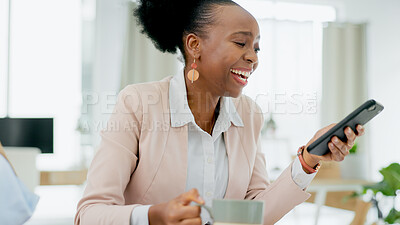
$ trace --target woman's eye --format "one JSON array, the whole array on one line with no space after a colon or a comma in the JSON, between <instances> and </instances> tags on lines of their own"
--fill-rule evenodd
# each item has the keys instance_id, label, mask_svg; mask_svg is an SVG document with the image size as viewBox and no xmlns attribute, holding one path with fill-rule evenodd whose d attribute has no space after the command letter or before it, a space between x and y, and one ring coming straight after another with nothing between
<instances>
[{"instance_id":1,"label":"woman's eye","mask_svg":"<svg viewBox=\"0 0 400 225\"><path fill-rule=\"evenodd\" d=\"M237 42L234 43L242 47L246 46L245 45L245 43Z\"/></svg>"},{"instance_id":2,"label":"woman's eye","mask_svg":"<svg viewBox=\"0 0 400 225\"><path fill-rule=\"evenodd\" d=\"M254 49L255 53L259 53L260 49L261 48L256 48Z\"/></svg>"}]
</instances>

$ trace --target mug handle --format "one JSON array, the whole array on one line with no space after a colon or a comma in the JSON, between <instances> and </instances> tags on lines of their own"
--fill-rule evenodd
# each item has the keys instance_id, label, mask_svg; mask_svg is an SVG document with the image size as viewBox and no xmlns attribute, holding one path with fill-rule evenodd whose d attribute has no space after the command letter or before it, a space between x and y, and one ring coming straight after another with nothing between
<instances>
[{"instance_id":1,"label":"mug handle","mask_svg":"<svg viewBox=\"0 0 400 225\"><path fill-rule=\"evenodd\" d=\"M193 203L197 206L201 206L200 207L205 209L208 213L209 214L212 221L211 225L212 224L214 223L214 218L212 213L212 209L204 204ZM209 224L208 222L207 224Z\"/></svg>"}]
</instances>

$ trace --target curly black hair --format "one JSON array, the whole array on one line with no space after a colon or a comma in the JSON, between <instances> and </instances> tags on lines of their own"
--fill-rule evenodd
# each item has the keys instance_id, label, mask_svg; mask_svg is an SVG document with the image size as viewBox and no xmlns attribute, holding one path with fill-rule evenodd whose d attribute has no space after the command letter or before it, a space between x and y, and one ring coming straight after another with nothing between
<instances>
[{"instance_id":1,"label":"curly black hair","mask_svg":"<svg viewBox=\"0 0 400 225\"><path fill-rule=\"evenodd\" d=\"M214 10L215 6L226 5L238 5L231 0L139 0L139 6L134 10L134 14L137 18L138 24L142 26L141 32L147 35L152 41L157 49L163 52L177 53L176 52L178 48L186 59L184 52L183 36L186 34L193 33L200 36L205 36L205 29L208 25L213 24L215 20L214 15Z\"/></svg>"}]
</instances>

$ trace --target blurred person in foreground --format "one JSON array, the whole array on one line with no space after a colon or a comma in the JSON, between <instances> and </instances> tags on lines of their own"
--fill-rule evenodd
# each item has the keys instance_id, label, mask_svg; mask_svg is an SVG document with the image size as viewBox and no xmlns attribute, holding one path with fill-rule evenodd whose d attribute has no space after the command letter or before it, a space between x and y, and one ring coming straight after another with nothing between
<instances>
[{"instance_id":1,"label":"blurred person in foreground","mask_svg":"<svg viewBox=\"0 0 400 225\"><path fill-rule=\"evenodd\" d=\"M4 150L0 142L0 224L9 225L19 225L23 224L30 219L40 198L30 191L28 189L21 181L17 176L12 166L8 160Z\"/></svg>"}]
</instances>

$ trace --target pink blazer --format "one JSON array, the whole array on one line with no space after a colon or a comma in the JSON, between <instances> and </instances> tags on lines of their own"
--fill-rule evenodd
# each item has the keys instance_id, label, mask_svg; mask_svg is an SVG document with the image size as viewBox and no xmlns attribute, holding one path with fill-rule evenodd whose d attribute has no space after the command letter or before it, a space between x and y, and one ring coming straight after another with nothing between
<instances>
[{"instance_id":1,"label":"pink blazer","mask_svg":"<svg viewBox=\"0 0 400 225\"><path fill-rule=\"evenodd\" d=\"M136 206L146 204L156 204L168 201L185 192L187 169L188 125L177 128L170 126L169 90L170 76L161 81L157 82L130 85L120 92L114 111L109 120L107 128L101 132L101 143L89 169L87 183L83 198L79 201L75 221L75 225L100 225L104 224L129 225L131 213ZM242 119L245 127L237 127L232 125L224 135L229 164L229 178L225 198L230 199L253 199L265 201L264 224L268 225L273 224L294 207L308 199L310 195L296 185L291 176L291 164L274 183L269 183L267 175L264 157L261 151L260 133L263 122L263 117L261 111L254 101L243 95L233 100L237 110Z\"/></svg>"}]
</instances>

